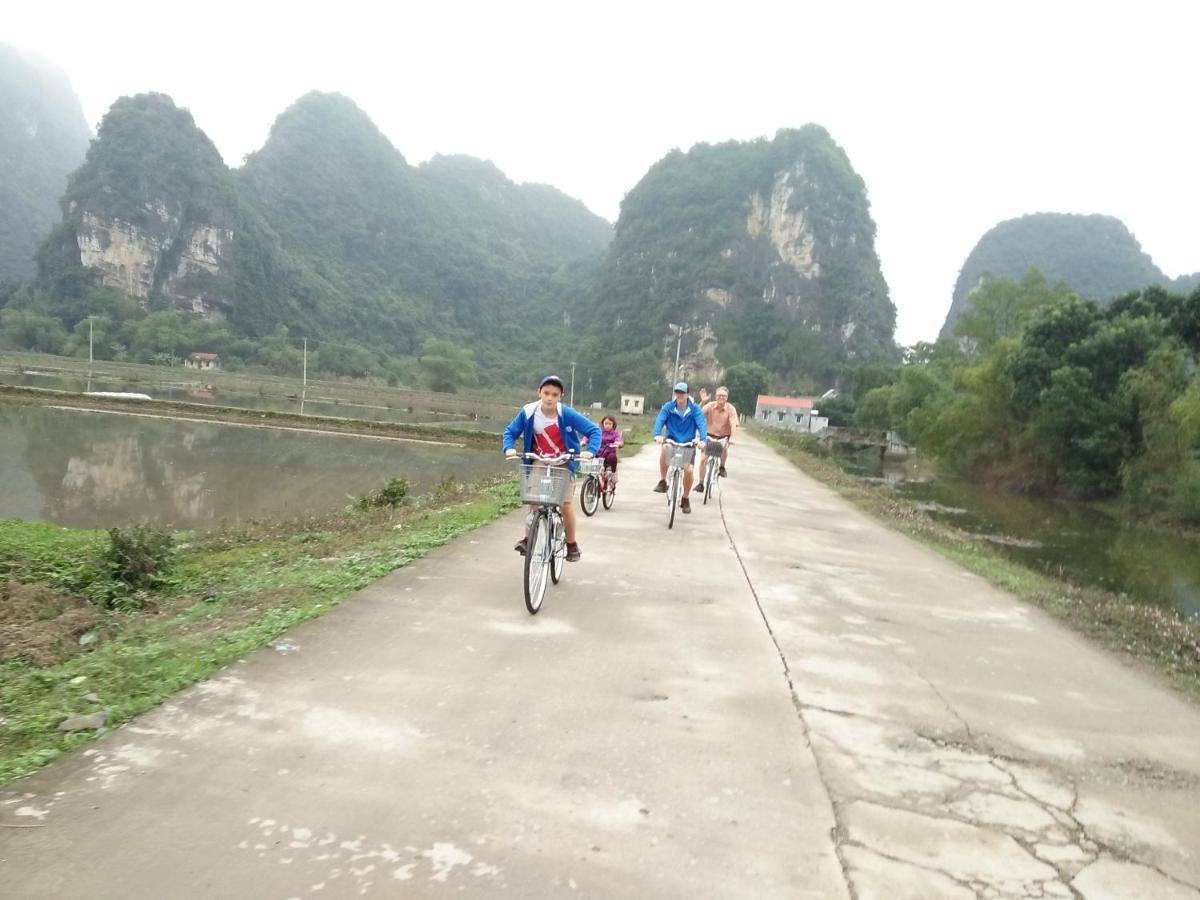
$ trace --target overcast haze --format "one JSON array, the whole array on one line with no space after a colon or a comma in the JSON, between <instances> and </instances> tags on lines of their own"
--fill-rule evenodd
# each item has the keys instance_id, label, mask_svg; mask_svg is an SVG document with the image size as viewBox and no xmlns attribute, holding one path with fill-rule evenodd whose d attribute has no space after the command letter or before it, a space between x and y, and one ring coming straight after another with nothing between
<instances>
[{"instance_id":1,"label":"overcast haze","mask_svg":"<svg viewBox=\"0 0 1200 900\"><path fill-rule=\"evenodd\" d=\"M704 141L746 140L812 121L827 127L867 184L885 277L898 310L897 341L932 340L945 318L958 268L982 233L1003 219L1038 211L1110 214L1122 219L1168 276L1200 270L1196 35L1200 16L1189 3L737 3L479 3L397 4L388 12L368 3L210 3L182 5L114 0L106 4L65 3L16 9L7 3L0 40L40 54L66 70L94 128L118 95L162 91L187 108L232 166L261 145L275 116L308 90L338 91L354 99L413 164L439 153L463 153L492 160L513 180L551 183L615 222L622 197L665 152Z\"/></svg>"}]
</instances>

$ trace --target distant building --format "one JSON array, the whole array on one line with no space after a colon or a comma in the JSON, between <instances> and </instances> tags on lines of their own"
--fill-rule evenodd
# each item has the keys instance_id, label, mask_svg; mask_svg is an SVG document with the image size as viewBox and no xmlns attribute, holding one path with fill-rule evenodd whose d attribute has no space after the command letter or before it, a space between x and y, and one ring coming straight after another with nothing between
<instances>
[{"instance_id":1,"label":"distant building","mask_svg":"<svg viewBox=\"0 0 1200 900\"><path fill-rule=\"evenodd\" d=\"M759 395L757 399L754 421L763 426L817 434L828 426L828 418L819 416L819 411L815 409L812 398L781 397L768 395Z\"/></svg>"},{"instance_id":2,"label":"distant building","mask_svg":"<svg viewBox=\"0 0 1200 900\"><path fill-rule=\"evenodd\" d=\"M644 395L622 394L620 411L624 415L642 415L644 407Z\"/></svg>"},{"instance_id":3,"label":"distant building","mask_svg":"<svg viewBox=\"0 0 1200 900\"><path fill-rule=\"evenodd\" d=\"M184 364L186 368L201 370L220 370L221 364L219 355L214 353L200 352L192 352L186 359Z\"/></svg>"}]
</instances>

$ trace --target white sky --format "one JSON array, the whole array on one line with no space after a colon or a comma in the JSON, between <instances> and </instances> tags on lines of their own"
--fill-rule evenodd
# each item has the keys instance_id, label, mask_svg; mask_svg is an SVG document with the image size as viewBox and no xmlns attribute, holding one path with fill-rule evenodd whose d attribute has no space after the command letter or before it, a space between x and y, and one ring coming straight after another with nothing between
<instances>
[{"instance_id":1,"label":"white sky","mask_svg":"<svg viewBox=\"0 0 1200 900\"><path fill-rule=\"evenodd\" d=\"M1003 219L1035 211L1106 213L1122 219L1168 276L1200 269L1200 70L1195 63L1200 3L1027 0L956 2L673 2L524 2L269 2L213 0L198 4L113 0L5 5L0 41L40 53L66 69L94 127L117 96L155 89L189 108L232 166L261 145L275 116L307 90L339 91L355 99L413 164L439 153L464 153L492 160L514 180L551 183L613 221L622 197L668 150L702 141L746 140L812 121L826 126L867 184L885 276L898 309L898 342L934 339L947 311L958 268L983 232Z\"/></svg>"}]
</instances>

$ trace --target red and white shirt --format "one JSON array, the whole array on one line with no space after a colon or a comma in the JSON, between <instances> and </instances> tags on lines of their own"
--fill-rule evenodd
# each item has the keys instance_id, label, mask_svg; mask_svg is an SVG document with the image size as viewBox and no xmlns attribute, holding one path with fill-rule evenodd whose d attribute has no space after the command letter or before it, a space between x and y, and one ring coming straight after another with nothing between
<instances>
[{"instance_id":1,"label":"red and white shirt","mask_svg":"<svg viewBox=\"0 0 1200 900\"><path fill-rule=\"evenodd\" d=\"M559 428L557 413L552 417L545 415L539 402L533 414L534 446L533 451L543 456L555 456L564 452L566 446Z\"/></svg>"}]
</instances>

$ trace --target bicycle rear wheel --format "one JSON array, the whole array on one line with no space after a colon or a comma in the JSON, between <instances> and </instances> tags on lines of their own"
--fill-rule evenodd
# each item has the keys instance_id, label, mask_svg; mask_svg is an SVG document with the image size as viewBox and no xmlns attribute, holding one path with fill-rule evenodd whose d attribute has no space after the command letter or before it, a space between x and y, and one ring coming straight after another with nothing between
<instances>
[{"instance_id":1,"label":"bicycle rear wheel","mask_svg":"<svg viewBox=\"0 0 1200 900\"><path fill-rule=\"evenodd\" d=\"M594 515L598 508L599 496L599 492L596 475L588 475L581 486L580 502L584 513L590 517Z\"/></svg>"},{"instance_id":2,"label":"bicycle rear wheel","mask_svg":"<svg viewBox=\"0 0 1200 900\"><path fill-rule=\"evenodd\" d=\"M556 511L547 515L547 520L549 524L551 561L550 566L551 579L554 584L558 584L561 578L565 562L566 549L565 544L565 526L560 513Z\"/></svg>"},{"instance_id":3,"label":"bicycle rear wheel","mask_svg":"<svg viewBox=\"0 0 1200 900\"><path fill-rule=\"evenodd\" d=\"M672 472L670 476L670 483L668 493L669 510L668 529L672 529L678 505L678 501L680 486L681 471L677 469Z\"/></svg>"},{"instance_id":4,"label":"bicycle rear wheel","mask_svg":"<svg viewBox=\"0 0 1200 900\"><path fill-rule=\"evenodd\" d=\"M524 560L524 591L525 603L528 611L532 616L539 611L546 591L547 577L550 567L550 531L547 524L547 514L543 511L538 511L534 515L528 534L527 548Z\"/></svg>"}]
</instances>

